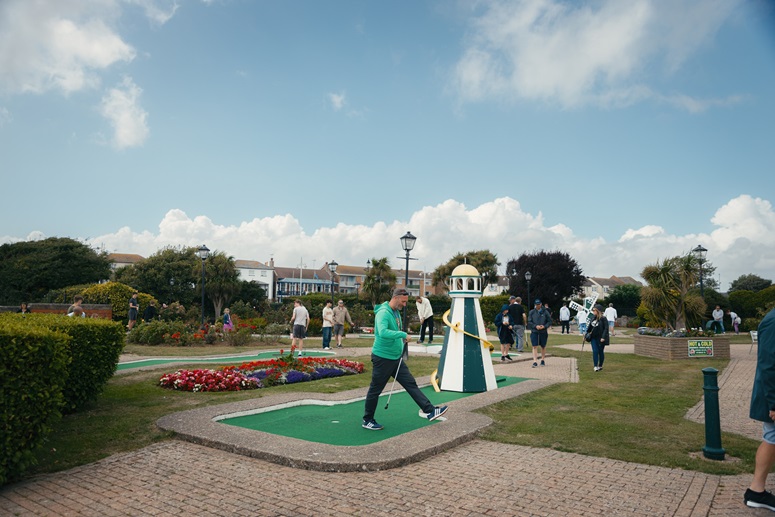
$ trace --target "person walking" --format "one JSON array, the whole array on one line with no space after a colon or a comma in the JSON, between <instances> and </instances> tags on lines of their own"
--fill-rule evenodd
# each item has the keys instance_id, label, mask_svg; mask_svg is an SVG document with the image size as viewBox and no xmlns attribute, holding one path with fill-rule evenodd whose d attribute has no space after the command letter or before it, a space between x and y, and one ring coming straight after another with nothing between
<instances>
[{"instance_id":1,"label":"person walking","mask_svg":"<svg viewBox=\"0 0 775 517\"><path fill-rule=\"evenodd\" d=\"M567 307L567 303L563 303L563 305L560 309L559 313L559 317L561 326L561 334L565 333L570 334L570 324L571 314L569 308Z\"/></svg>"},{"instance_id":2,"label":"person walking","mask_svg":"<svg viewBox=\"0 0 775 517\"><path fill-rule=\"evenodd\" d=\"M333 328L333 320L334 312L332 307L333 301L328 299L322 312L322 335L323 337L322 342L323 350L330 350L330 345Z\"/></svg>"},{"instance_id":3,"label":"person walking","mask_svg":"<svg viewBox=\"0 0 775 517\"><path fill-rule=\"evenodd\" d=\"M541 357L540 366L545 366L545 353L548 337L548 328L551 327L552 320L548 312L542 305L540 299L536 299L534 305L534 309L531 310L527 318L527 324L528 328L531 332L531 343L534 361L532 365L533 369L538 366L537 348L541 347Z\"/></svg>"},{"instance_id":4,"label":"person walking","mask_svg":"<svg viewBox=\"0 0 775 517\"><path fill-rule=\"evenodd\" d=\"M428 344L432 344L434 329L433 310L430 302L428 298L420 296L417 296L416 301L416 305L421 327L420 328L420 335L417 344L422 344L425 338L426 327L428 330Z\"/></svg>"},{"instance_id":5,"label":"person walking","mask_svg":"<svg viewBox=\"0 0 775 517\"><path fill-rule=\"evenodd\" d=\"M292 337L292 347L296 346L298 341L297 349L299 358L303 355L303 345L310 319L308 310L302 305L301 300L297 299L294 302L294 307L290 322L293 326Z\"/></svg>"},{"instance_id":6,"label":"person walking","mask_svg":"<svg viewBox=\"0 0 775 517\"><path fill-rule=\"evenodd\" d=\"M336 337L337 343L337 348L342 348L342 341L344 334L344 329L345 319L353 327L353 322L347 309L344 305L343 300L338 300L337 306L333 310L333 332Z\"/></svg>"},{"instance_id":7,"label":"person walking","mask_svg":"<svg viewBox=\"0 0 775 517\"><path fill-rule=\"evenodd\" d=\"M612 303L609 303L608 308L605 309L604 314L605 317L608 322L609 329L609 333L611 336L615 336L615 322L618 314Z\"/></svg>"},{"instance_id":8,"label":"person walking","mask_svg":"<svg viewBox=\"0 0 775 517\"><path fill-rule=\"evenodd\" d=\"M758 328L758 339L757 362L749 413L750 418L762 422L763 432L763 439L756 453L754 472L752 482L744 494L744 502L748 507L763 508L775 511L775 495L765 489L767 478L769 473L775 465L775 330L775 309L772 309L762 320Z\"/></svg>"},{"instance_id":9,"label":"person walking","mask_svg":"<svg viewBox=\"0 0 775 517\"><path fill-rule=\"evenodd\" d=\"M516 346L516 350L520 353L524 351L525 337L525 330L527 322L527 316L524 308L521 303L521 297L511 296L509 300L509 315L512 327L513 335L513 341Z\"/></svg>"},{"instance_id":10,"label":"person walking","mask_svg":"<svg viewBox=\"0 0 775 517\"><path fill-rule=\"evenodd\" d=\"M513 326L511 322L509 311L510 305L505 303L501 308L501 310L496 316L494 322L496 326L500 344L501 346L501 361L513 361L509 354L509 349L514 343Z\"/></svg>"},{"instance_id":11,"label":"person walking","mask_svg":"<svg viewBox=\"0 0 775 517\"><path fill-rule=\"evenodd\" d=\"M604 350L609 342L609 327L607 319L604 314L604 307L600 304L595 304L592 311L593 319L589 322L585 336L585 340L589 341L592 349L594 371L597 372L603 369L603 365L605 357Z\"/></svg>"},{"instance_id":12,"label":"person walking","mask_svg":"<svg viewBox=\"0 0 775 517\"><path fill-rule=\"evenodd\" d=\"M129 301L128 322L128 330L131 331L135 324L139 313L139 309L138 292L134 292L131 297Z\"/></svg>"},{"instance_id":13,"label":"person walking","mask_svg":"<svg viewBox=\"0 0 775 517\"><path fill-rule=\"evenodd\" d=\"M409 336L402 329L401 311L408 303L408 292L402 288L397 288L393 292L390 300L375 307L374 341L371 354L372 366L372 379L366 396L362 427L368 430L381 430L385 428L374 419L379 397L387 384L391 376L401 385L420 408L428 420L433 421L440 417L448 410L448 406L434 406L417 385L415 379L402 359L403 350Z\"/></svg>"},{"instance_id":14,"label":"person walking","mask_svg":"<svg viewBox=\"0 0 775 517\"><path fill-rule=\"evenodd\" d=\"M721 305L716 305L712 313L713 320L712 325L716 334L723 334L725 331L723 323L723 317L724 313L720 306Z\"/></svg>"}]
</instances>

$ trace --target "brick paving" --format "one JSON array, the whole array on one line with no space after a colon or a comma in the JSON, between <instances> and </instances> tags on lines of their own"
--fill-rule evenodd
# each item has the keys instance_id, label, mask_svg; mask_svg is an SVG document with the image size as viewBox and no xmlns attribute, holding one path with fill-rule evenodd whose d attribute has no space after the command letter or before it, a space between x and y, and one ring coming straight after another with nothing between
<instances>
[{"instance_id":1,"label":"brick paving","mask_svg":"<svg viewBox=\"0 0 775 517\"><path fill-rule=\"evenodd\" d=\"M413 463L386 470L366 472L326 472L293 468L180 440L171 440L59 473L41 476L0 489L0 515L84 515L88 516L161 515L203 515L297 516L328 515L507 516L519 515L562 516L642 515L711 516L768 515L768 511L748 509L742 503L742 493L750 481L750 475L722 476L624 462L557 451L473 440ZM758 432L744 426L756 354L747 357L748 347L733 346L732 361L719 380L722 428L738 425L735 431L759 439ZM550 357L545 368L531 369L529 361L496 366L497 374L518 374L524 370L534 377L544 376L540 382L575 382L575 362ZM694 421L703 414L695 407L686 416Z\"/></svg>"}]
</instances>

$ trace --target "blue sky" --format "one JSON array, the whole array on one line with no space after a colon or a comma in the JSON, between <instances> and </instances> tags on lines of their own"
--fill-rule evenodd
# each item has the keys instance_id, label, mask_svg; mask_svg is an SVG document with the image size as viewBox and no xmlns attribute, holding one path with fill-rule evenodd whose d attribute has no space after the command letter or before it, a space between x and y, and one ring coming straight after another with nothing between
<instances>
[{"instance_id":1,"label":"blue sky","mask_svg":"<svg viewBox=\"0 0 775 517\"><path fill-rule=\"evenodd\" d=\"M3 0L0 4L0 163L5 193L0 220L0 242L66 235L111 251L149 255L165 245L207 245L239 258L318 267L330 259L359 265L372 256L402 256L398 238L409 229L418 237L415 266L430 271L458 251L489 248L503 261L538 248L567 250L590 276L637 275L646 264L705 245L724 285L746 272L774 279L775 259L775 5L765 0L433 1L303 1Z\"/></svg>"}]
</instances>

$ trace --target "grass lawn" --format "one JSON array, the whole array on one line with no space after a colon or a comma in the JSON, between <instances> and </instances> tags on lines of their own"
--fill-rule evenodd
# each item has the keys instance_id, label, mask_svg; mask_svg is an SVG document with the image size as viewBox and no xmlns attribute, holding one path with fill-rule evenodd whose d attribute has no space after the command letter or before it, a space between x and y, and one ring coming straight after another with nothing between
<instances>
[{"instance_id":1,"label":"grass lawn","mask_svg":"<svg viewBox=\"0 0 775 517\"><path fill-rule=\"evenodd\" d=\"M727 362L715 359L703 360L701 365L692 361L664 361L627 354L608 354L605 374L596 374L584 366L591 362L587 350L579 363L580 383L557 385L480 410L496 421L481 437L486 440L546 448L654 465L694 470L714 474L752 473L757 441L722 432L722 445L730 456L739 458L740 462L717 462L689 456L704 446L704 426L685 420L684 415L702 396L702 368L708 366L723 370ZM178 368L161 366L154 370L117 375L110 380L104 392L91 407L79 413L64 417L37 456L40 464L29 471L29 475L58 471L92 462L115 453L135 450L172 436L156 428L155 421L163 415L187 409L248 399L285 391L299 391L328 393L357 388L366 389L370 381L371 365L368 356L351 357L366 364L365 374L242 392L216 393L193 393L172 391L157 387L160 376ZM291 346L288 342L273 345L253 344L248 347L147 347L128 344L124 352L147 356L187 356L222 355ZM551 334L548 352L556 356L581 358L581 353L555 346L580 342L578 336ZM438 357L411 356L409 366L416 377L429 375L438 365ZM346 346L371 346L371 339L346 339ZM732 343L750 343L750 337L730 336ZM305 341L305 348L319 348L320 344L311 339ZM613 343L632 341L626 337L617 336Z\"/></svg>"}]
</instances>

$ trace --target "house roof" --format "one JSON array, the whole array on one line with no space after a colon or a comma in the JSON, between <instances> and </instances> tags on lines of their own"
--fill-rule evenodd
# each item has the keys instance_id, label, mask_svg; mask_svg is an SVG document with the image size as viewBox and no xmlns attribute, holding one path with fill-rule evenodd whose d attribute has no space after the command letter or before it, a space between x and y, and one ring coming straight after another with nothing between
<instances>
[{"instance_id":1,"label":"house roof","mask_svg":"<svg viewBox=\"0 0 775 517\"><path fill-rule=\"evenodd\" d=\"M275 267L274 271L278 279L290 278L288 279L297 278L298 280L301 271L301 279L320 280L324 280L331 281L331 275L326 265L322 269L312 269L281 267Z\"/></svg>"},{"instance_id":2,"label":"house roof","mask_svg":"<svg viewBox=\"0 0 775 517\"><path fill-rule=\"evenodd\" d=\"M247 260L235 260L234 263L236 268L241 269L272 269L262 263L257 261Z\"/></svg>"},{"instance_id":3,"label":"house roof","mask_svg":"<svg viewBox=\"0 0 775 517\"><path fill-rule=\"evenodd\" d=\"M111 253L107 257L111 262L123 264L134 264L145 259L143 256L137 254Z\"/></svg>"}]
</instances>

